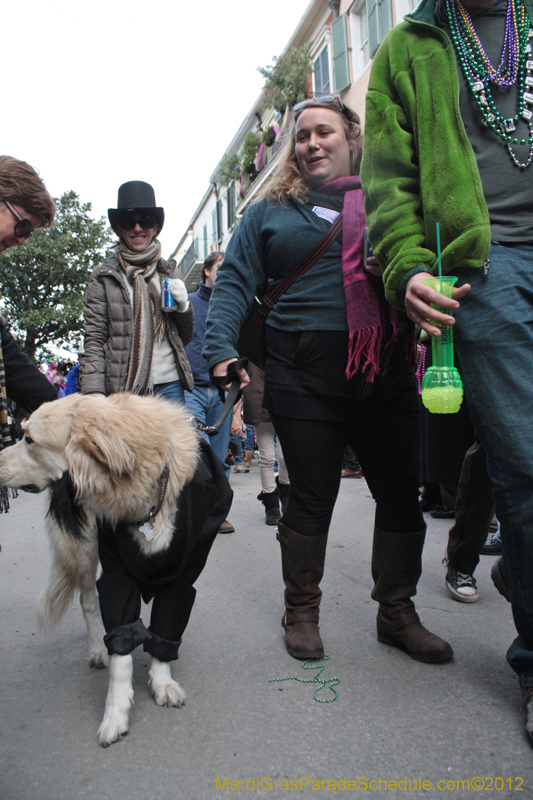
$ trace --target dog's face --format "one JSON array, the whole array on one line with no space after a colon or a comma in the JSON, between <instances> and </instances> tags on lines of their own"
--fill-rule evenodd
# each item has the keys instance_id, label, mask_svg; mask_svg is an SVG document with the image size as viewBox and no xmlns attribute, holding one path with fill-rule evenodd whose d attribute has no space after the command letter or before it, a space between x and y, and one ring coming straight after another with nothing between
<instances>
[{"instance_id":1,"label":"dog's face","mask_svg":"<svg viewBox=\"0 0 533 800\"><path fill-rule=\"evenodd\" d=\"M70 415L65 415L62 426L51 424L50 416L58 417L52 402L43 406L22 424L24 432L24 438L14 446L4 449L0 454L0 485L18 488L29 485L35 485L42 491L58 480L67 469L66 447L70 433Z\"/></svg>"}]
</instances>

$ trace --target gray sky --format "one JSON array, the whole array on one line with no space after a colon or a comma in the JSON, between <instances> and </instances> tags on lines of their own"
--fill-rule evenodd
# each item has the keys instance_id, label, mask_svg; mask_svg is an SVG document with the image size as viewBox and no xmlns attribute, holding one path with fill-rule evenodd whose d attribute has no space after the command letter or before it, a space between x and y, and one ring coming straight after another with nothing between
<instances>
[{"instance_id":1,"label":"gray sky","mask_svg":"<svg viewBox=\"0 0 533 800\"><path fill-rule=\"evenodd\" d=\"M91 201L97 218L116 205L118 185L129 180L145 180L155 187L157 203L165 207L166 223L161 236L164 256L168 256L177 243L208 186L208 178L262 88L263 80L255 67L271 64L273 55L280 55L310 0L192 0L27 0L23 3L4 4L2 11L3 114L0 152L25 160L38 169L54 197L73 188L84 202Z\"/></svg>"}]
</instances>

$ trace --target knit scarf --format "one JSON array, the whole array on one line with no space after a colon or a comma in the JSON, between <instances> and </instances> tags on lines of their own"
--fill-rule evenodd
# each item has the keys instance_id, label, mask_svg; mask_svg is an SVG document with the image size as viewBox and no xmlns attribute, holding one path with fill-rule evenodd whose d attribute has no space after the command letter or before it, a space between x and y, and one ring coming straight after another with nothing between
<instances>
[{"instance_id":1,"label":"knit scarf","mask_svg":"<svg viewBox=\"0 0 533 800\"><path fill-rule=\"evenodd\" d=\"M315 188L325 195L344 195L342 246L342 266L347 318L349 332L348 361L345 373L348 379L361 372L366 383L372 383L377 375L382 374L385 370L398 333L396 314L385 298L382 280L364 270L364 231L366 224L363 193L358 175L335 179Z\"/></svg>"},{"instance_id":2,"label":"knit scarf","mask_svg":"<svg viewBox=\"0 0 533 800\"><path fill-rule=\"evenodd\" d=\"M167 322L161 310L160 297L160 287L157 266L161 251L161 244L156 238L146 250L139 253L129 250L122 241L116 248L117 258L128 280L132 284L134 297L133 310L132 341L125 390L140 395L146 395L150 390L152 355L155 340L162 341L166 333Z\"/></svg>"},{"instance_id":3,"label":"knit scarf","mask_svg":"<svg viewBox=\"0 0 533 800\"><path fill-rule=\"evenodd\" d=\"M11 436L9 427L7 411L7 401L5 385L5 374L2 349L0 341L0 450L12 444ZM7 513L9 509L9 500L8 489L5 487L0 487L0 513Z\"/></svg>"}]
</instances>

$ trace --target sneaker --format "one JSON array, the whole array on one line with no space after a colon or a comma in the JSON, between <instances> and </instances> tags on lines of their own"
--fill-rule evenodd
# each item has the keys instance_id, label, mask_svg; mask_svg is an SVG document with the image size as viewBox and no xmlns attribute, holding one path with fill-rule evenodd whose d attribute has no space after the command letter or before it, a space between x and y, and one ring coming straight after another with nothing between
<instances>
[{"instance_id":1,"label":"sneaker","mask_svg":"<svg viewBox=\"0 0 533 800\"><path fill-rule=\"evenodd\" d=\"M491 573L492 580L499 593L510 603L510 596L508 584L501 568L501 563L502 559L500 558L492 564Z\"/></svg>"},{"instance_id":2,"label":"sneaker","mask_svg":"<svg viewBox=\"0 0 533 800\"><path fill-rule=\"evenodd\" d=\"M480 551L480 554L491 555L501 555L502 553L501 540L499 531L499 527L495 532L489 532L487 539Z\"/></svg>"},{"instance_id":3,"label":"sneaker","mask_svg":"<svg viewBox=\"0 0 533 800\"><path fill-rule=\"evenodd\" d=\"M453 598L458 601L465 603L471 603L475 602L479 599L479 595L476 584L475 578L471 575L457 571L449 564L445 580L446 587Z\"/></svg>"},{"instance_id":4,"label":"sneaker","mask_svg":"<svg viewBox=\"0 0 533 800\"><path fill-rule=\"evenodd\" d=\"M250 469L243 464L245 463L240 463L233 468L234 473L249 473Z\"/></svg>"},{"instance_id":5,"label":"sneaker","mask_svg":"<svg viewBox=\"0 0 533 800\"><path fill-rule=\"evenodd\" d=\"M525 729L531 743L533 746L533 687L522 687L523 705L526 715Z\"/></svg>"}]
</instances>

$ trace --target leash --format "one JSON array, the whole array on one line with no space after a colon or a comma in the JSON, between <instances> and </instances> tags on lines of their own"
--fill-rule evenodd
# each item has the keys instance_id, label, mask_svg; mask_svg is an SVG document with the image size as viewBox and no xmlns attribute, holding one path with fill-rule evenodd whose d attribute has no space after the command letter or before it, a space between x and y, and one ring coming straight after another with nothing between
<instances>
[{"instance_id":1,"label":"leash","mask_svg":"<svg viewBox=\"0 0 533 800\"><path fill-rule=\"evenodd\" d=\"M242 358L228 364L226 375L218 377L210 375L211 384L218 388L220 399L224 404L214 425L209 427L193 416L189 420L197 429L211 437L219 434L223 423L242 393L240 387L241 380L237 374L237 370L247 369L248 365L248 358ZM224 392L221 388L229 383L231 383L230 389L224 398Z\"/></svg>"},{"instance_id":2,"label":"leash","mask_svg":"<svg viewBox=\"0 0 533 800\"><path fill-rule=\"evenodd\" d=\"M330 655L326 654L321 659L307 659L302 662L302 669L316 669L317 673L313 679L305 679L294 676L290 676L282 678L269 679L269 682L280 682L293 680L302 683L317 683L320 685L315 689L314 696L315 701L322 703L330 703L335 701L339 697L338 693L334 687L340 684L340 679L337 677L329 679L322 679L320 676L326 667L323 663L322 665L318 662L330 660ZM317 693L327 686L334 694L333 698L325 699L318 698Z\"/></svg>"}]
</instances>

